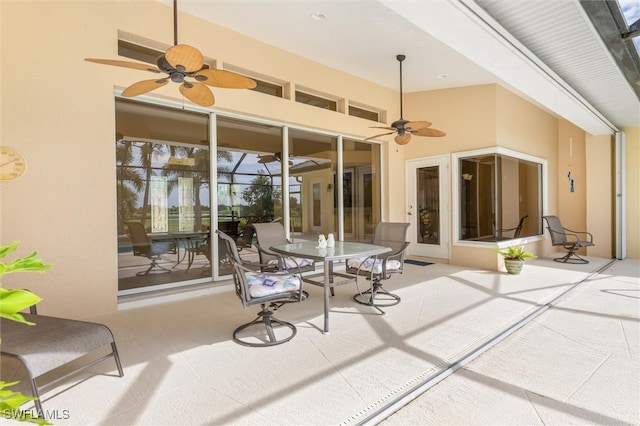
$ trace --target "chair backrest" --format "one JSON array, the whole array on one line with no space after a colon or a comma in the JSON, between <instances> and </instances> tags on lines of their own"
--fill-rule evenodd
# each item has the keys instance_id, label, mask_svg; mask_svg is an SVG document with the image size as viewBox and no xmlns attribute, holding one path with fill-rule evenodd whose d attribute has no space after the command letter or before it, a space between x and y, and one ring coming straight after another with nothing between
<instances>
[{"instance_id":1,"label":"chair backrest","mask_svg":"<svg viewBox=\"0 0 640 426\"><path fill-rule=\"evenodd\" d=\"M261 264L268 264L269 261L278 258L274 255L270 255L264 251L268 251L270 247L276 245L287 244L288 242L285 236L285 231L283 225L278 222L272 222L270 223L254 223L253 225L258 246L262 249L259 251Z\"/></svg>"},{"instance_id":2,"label":"chair backrest","mask_svg":"<svg viewBox=\"0 0 640 426\"><path fill-rule=\"evenodd\" d=\"M238 235L238 228L239 222L237 221L228 221L226 222L218 222L218 229L220 230L229 236L235 239L237 239Z\"/></svg>"},{"instance_id":3,"label":"chair backrest","mask_svg":"<svg viewBox=\"0 0 640 426\"><path fill-rule=\"evenodd\" d=\"M528 215L524 215L526 216L521 217L517 226L514 233L514 238L519 238L522 230L525 219L528 218Z\"/></svg>"},{"instance_id":4,"label":"chair backrest","mask_svg":"<svg viewBox=\"0 0 640 426\"><path fill-rule=\"evenodd\" d=\"M234 239L230 236L219 230L214 231L225 244L226 248L226 254L227 258L233 267L233 279L236 293L241 300L244 306L248 306L250 298L248 290L248 284L246 279L245 272L241 267L243 263L241 259Z\"/></svg>"},{"instance_id":5,"label":"chair backrest","mask_svg":"<svg viewBox=\"0 0 640 426\"><path fill-rule=\"evenodd\" d=\"M128 222L126 224L128 229L128 233L132 243L134 256L142 256L146 257L150 255L151 241L148 236L144 227L141 223L137 222Z\"/></svg>"},{"instance_id":6,"label":"chair backrest","mask_svg":"<svg viewBox=\"0 0 640 426\"><path fill-rule=\"evenodd\" d=\"M566 234L564 229L559 218L551 215L552 216L543 216L543 217L547 223L547 228L549 231L552 243L552 246L563 245L567 240Z\"/></svg>"},{"instance_id":7,"label":"chair backrest","mask_svg":"<svg viewBox=\"0 0 640 426\"><path fill-rule=\"evenodd\" d=\"M396 252L402 248L407 240L407 232L410 225L409 223L390 222L381 222L376 227L373 242L373 244L392 248L392 252Z\"/></svg>"}]
</instances>

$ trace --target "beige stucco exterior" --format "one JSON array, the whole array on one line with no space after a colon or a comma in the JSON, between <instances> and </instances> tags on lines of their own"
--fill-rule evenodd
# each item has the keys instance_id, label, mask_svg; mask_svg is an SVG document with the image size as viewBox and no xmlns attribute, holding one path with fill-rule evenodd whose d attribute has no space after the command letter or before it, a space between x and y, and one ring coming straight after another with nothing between
<instances>
[{"instance_id":1,"label":"beige stucco exterior","mask_svg":"<svg viewBox=\"0 0 640 426\"><path fill-rule=\"evenodd\" d=\"M172 40L171 9L154 1L116 2L34 2L0 1L1 31L1 145L16 148L28 158L28 172L16 181L0 183L1 245L19 239L22 253L37 250L40 257L56 266L44 275L5 276L2 285L9 287L27 287L44 298L40 312L69 317L86 317L117 310L116 216L115 212L114 91L148 77L141 71L84 62L83 57L117 58L118 31L157 41L166 49ZM382 220L406 221L405 160L497 146L547 159L549 171L547 212L563 217L569 227L588 228L595 235L597 243L587 254L611 258L613 241L612 144L610 136L592 136L497 85L481 86L405 94L405 119L429 119L436 128L446 130L448 136L438 139L416 139L404 147L385 141L383 147ZM286 87L305 87L340 98L341 106L352 101L385 109L390 122L399 116L397 92L308 60L181 13L179 40L197 47L218 63L231 65L286 82ZM218 89L213 111L228 112L362 138L372 135L369 122L341 112L328 111L250 91ZM639 257L638 166L640 162L640 129L624 129L627 134L627 230L628 256ZM493 250L451 245L450 263L492 269L500 266ZM172 84L155 91L153 96L181 104L178 89ZM540 256L553 256L548 240L538 239L526 244ZM575 193L568 193L566 173L570 169L577 185ZM568 157L570 139L572 156Z\"/></svg>"}]
</instances>

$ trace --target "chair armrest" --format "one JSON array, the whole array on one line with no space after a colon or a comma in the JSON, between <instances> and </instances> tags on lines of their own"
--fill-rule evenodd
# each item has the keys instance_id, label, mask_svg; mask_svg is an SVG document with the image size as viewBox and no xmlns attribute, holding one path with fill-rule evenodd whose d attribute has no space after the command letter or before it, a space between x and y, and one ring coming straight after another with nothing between
<instances>
[{"instance_id":1,"label":"chair armrest","mask_svg":"<svg viewBox=\"0 0 640 426\"><path fill-rule=\"evenodd\" d=\"M390 258L398 257L402 257L404 254L410 243L408 242L404 242L403 245L396 250L378 255L378 259L384 259L386 260Z\"/></svg>"},{"instance_id":2,"label":"chair armrest","mask_svg":"<svg viewBox=\"0 0 640 426\"><path fill-rule=\"evenodd\" d=\"M278 261L278 266L277 264L278 269L283 270L287 269L285 267L284 256L280 254L267 249L263 248L257 243L255 245L256 249L257 247L258 252L268 255L276 257ZM262 263L263 267L272 268L275 266L273 265L263 264Z\"/></svg>"},{"instance_id":3,"label":"chair armrest","mask_svg":"<svg viewBox=\"0 0 640 426\"><path fill-rule=\"evenodd\" d=\"M402 264L404 260L404 256L405 252L410 244L409 242L404 242L402 246L398 249L394 251L382 254L377 257L382 260L382 274L386 276L387 261L391 259L397 258Z\"/></svg>"},{"instance_id":4,"label":"chair armrest","mask_svg":"<svg viewBox=\"0 0 640 426\"><path fill-rule=\"evenodd\" d=\"M573 235L571 236L577 240L575 241L584 241L580 239L579 235L586 235L588 238L588 240L591 244L593 241L593 237L591 233L584 231L577 231L571 230L567 228L563 228L564 231L568 231L570 233L565 235Z\"/></svg>"}]
</instances>

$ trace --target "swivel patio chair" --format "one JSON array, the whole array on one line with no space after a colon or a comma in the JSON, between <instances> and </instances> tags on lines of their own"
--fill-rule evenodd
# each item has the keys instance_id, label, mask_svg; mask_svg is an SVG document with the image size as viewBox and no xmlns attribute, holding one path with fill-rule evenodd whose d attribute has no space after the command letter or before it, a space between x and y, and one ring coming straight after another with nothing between
<instances>
[{"instance_id":1,"label":"swivel patio chair","mask_svg":"<svg viewBox=\"0 0 640 426\"><path fill-rule=\"evenodd\" d=\"M246 346L259 347L272 346L284 343L292 339L297 333L296 327L291 323L276 318L273 313L285 304L293 302L300 302L306 299L308 295L303 290L303 282L301 276L282 272L275 273L261 272L259 264L242 262L234 239L220 230L216 230L216 234L226 245L226 254L233 267L233 279L236 293L245 308L255 305L261 305L261 310L253 321L242 325L233 331L233 341ZM273 326L279 326L290 329L282 338L277 336ZM240 334L251 334L245 337Z\"/></svg>"},{"instance_id":2,"label":"swivel patio chair","mask_svg":"<svg viewBox=\"0 0 640 426\"><path fill-rule=\"evenodd\" d=\"M128 228L128 233L132 243L133 251L133 256L139 256L148 258L151 262L148 268L144 271L139 272L135 275L140 276L146 275L156 268L161 269L161 272L170 272L171 270L162 266L158 262L164 254L177 254L177 248L174 241L152 241L147 234L143 224L136 222L130 222L126 224Z\"/></svg>"},{"instance_id":3,"label":"swivel patio chair","mask_svg":"<svg viewBox=\"0 0 640 426\"><path fill-rule=\"evenodd\" d=\"M299 273L315 270L315 260L296 257L287 257L269 250L271 246L286 244L290 242L286 239L283 225L278 222L271 222L269 223L254 223L253 227L255 231L256 241L255 245L258 251L260 264L263 264L262 271L283 271L294 270Z\"/></svg>"},{"instance_id":4,"label":"swivel patio chair","mask_svg":"<svg viewBox=\"0 0 640 426\"><path fill-rule=\"evenodd\" d=\"M361 304L376 307L380 312L384 313L380 307L386 307L398 304L402 300L399 296L389 292L383 288L382 281L388 279L394 274L403 274L405 252L409 245L407 234L409 223L382 222L377 225L372 244L391 248L390 252L375 257L348 259L346 272L357 276L362 276L371 281L371 288L355 295L354 300Z\"/></svg>"},{"instance_id":5,"label":"swivel patio chair","mask_svg":"<svg viewBox=\"0 0 640 426\"><path fill-rule=\"evenodd\" d=\"M560 220L557 216L543 216L547 223L547 228L550 234L552 246L561 246L568 251L566 255L562 257L553 259L557 262L575 264L589 264L588 260L584 259L575 253L579 248L594 246L592 233L584 231L574 231L563 227Z\"/></svg>"}]
</instances>

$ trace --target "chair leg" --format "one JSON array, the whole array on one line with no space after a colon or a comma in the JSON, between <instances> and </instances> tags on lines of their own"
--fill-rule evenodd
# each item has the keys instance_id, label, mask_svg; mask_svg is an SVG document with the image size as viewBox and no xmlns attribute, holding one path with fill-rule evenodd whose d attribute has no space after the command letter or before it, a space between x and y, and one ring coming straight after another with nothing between
<instances>
[{"instance_id":1,"label":"chair leg","mask_svg":"<svg viewBox=\"0 0 640 426\"><path fill-rule=\"evenodd\" d=\"M401 299L398 295L391 293L384 289L379 279L374 279L372 282L371 288L361 293L354 295L353 299L357 302L364 305L375 307L383 314L385 313L379 307L387 307L396 305L400 303Z\"/></svg>"},{"instance_id":2,"label":"chair leg","mask_svg":"<svg viewBox=\"0 0 640 426\"><path fill-rule=\"evenodd\" d=\"M575 253L575 248L571 247L573 248L568 249L568 253L564 256L559 258L555 258L554 261L562 263L577 264L587 264L590 262L589 261L581 257Z\"/></svg>"},{"instance_id":3,"label":"chair leg","mask_svg":"<svg viewBox=\"0 0 640 426\"><path fill-rule=\"evenodd\" d=\"M273 316L273 311L269 310L266 305L262 305L262 310L254 320L237 328L233 334L233 341L242 345L254 347L265 347L278 345L289 341L296 335L297 331L296 327L292 324L288 322L280 320ZM260 325L262 324L266 331L267 337L266 341L259 343L240 338L238 333L255 325ZM289 328L291 333L286 337L278 340L274 332L274 324Z\"/></svg>"},{"instance_id":4,"label":"chair leg","mask_svg":"<svg viewBox=\"0 0 640 426\"><path fill-rule=\"evenodd\" d=\"M111 342L112 354L115 360L116 366L118 371L119 377L123 377L125 375L124 374L123 370L118 351L116 345L115 341Z\"/></svg>"},{"instance_id":5,"label":"chair leg","mask_svg":"<svg viewBox=\"0 0 640 426\"><path fill-rule=\"evenodd\" d=\"M135 275L140 276L144 276L149 274L155 267L162 269L161 273L166 273L172 271L170 269L166 268L161 265L157 263L156 259L151 259L151 263L147 269L147 270L139 272Z\"/></svg>"}]
</instances>

